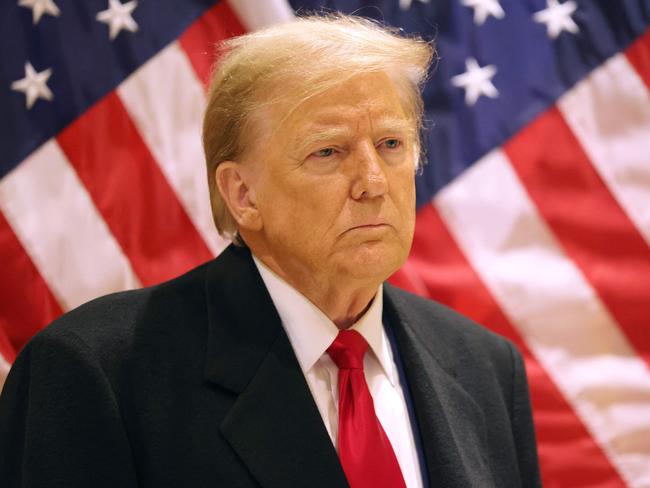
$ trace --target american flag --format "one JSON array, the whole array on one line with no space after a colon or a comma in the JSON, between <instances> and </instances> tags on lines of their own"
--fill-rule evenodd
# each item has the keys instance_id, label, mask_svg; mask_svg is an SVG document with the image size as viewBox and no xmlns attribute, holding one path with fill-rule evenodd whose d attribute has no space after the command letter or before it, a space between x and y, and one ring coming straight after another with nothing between
<instances>
[{"instance_id":1,"label":"american flag","mask_svg":"<svg viewBox=\"0 0 650 488\"><path fill-rule=\"evenodd\" d=\"M417 180L418 212L415 241L408 263L392 278L393 283L446 304L514 341L525 356L531 389L543 480L546 487L650 487L650 28L650 0L387 0L383 1L237 0L216 3L210 0L3 0L0 9L0 384L17 352L32 335L60 314L92 298L114 291L153 284L178 275L218 254L227 244L217 237L211 220L200 138L201 117L215 41L292 18L295 11L328 9L368 16L436 41L439 59L424 93L427 108L426 165Z\"/></svg>"}]
</instances>

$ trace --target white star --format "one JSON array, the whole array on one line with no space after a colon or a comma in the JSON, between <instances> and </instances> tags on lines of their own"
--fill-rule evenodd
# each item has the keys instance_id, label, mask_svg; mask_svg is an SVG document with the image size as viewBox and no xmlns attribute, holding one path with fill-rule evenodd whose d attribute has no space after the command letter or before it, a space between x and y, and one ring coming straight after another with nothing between
<instances>
[{"instance_id":1,"label":"white star","mask_svg":"<svg viewBox=\"0 0 650 488\"><path fill-rule=\"evenodd\" d=\"M109 36L111 41L115 39L122 29L132 32L138 31L138 25L132 17L132 13L137 6L137 0L133 0L123 4L118 0L109 0L109 4L108 9L100 12L96 15L96 19L109 25Z\"/></svg>"},{"instance_id":2,"label":"white star","mask_svg":"<svg viewBox=\"0 0 650 488\"><path fill-rule=\"evenodd\" d=\"M399 5L402 10L409 10L412 4L413 0L399 0ZM430 0L417 0L421 3L429 3Z\"/></svg>"},{"instance_id":3,"label":"white star","mask_svg":"<svg viewBox=\"0 0 650 488\"><path fill-rule=\"evenodd\" d=\"M492 77L496 74L497 70L494 65L488 65L481 68L475 58L468 58L466 61L466 72L462 74L453 77L451 81L454 86L465 88L465 100L466 104L472 106L476 103L480 96L484 95L495 99L498 95L498 91L491 81Z\"/></svg>"},{"instance_id":4,"label":"white star","mask_svg":"<svg viewBox=\"0 0 650 488\"><path fill-rule=\"evenodd\" d=\"M461 3L466 6L474 9L474 23L477 25L482 25L490 15L500 19L504 17L505 13L498 0L461 0Z\"/></svg>"},{"instance_id":5,"label":"white star","mask_svg":"<svg viewBox=\"0 0 650 488\"><path fill-rule=\"evenodd\" d=\"M565 30L574 34L579 32L579 27L573 20L571 16L578 7L575 1L569 0L562 4L559 3L558 0L547 0L547 8L538 12L533 15L534 21L546 24L548 36L553 39L557 38L561 32Z\"/></svg>"},{"instance_id":6,"label":"white star","mask_svg":"<svg viewBox=\"0 0 650 488\"><path fill-rule=\"evenodd\" d=\"M39 98L50 101L53 99L53 94L47 86L47 81L52 74L52 69L47 69L37 74L30 62L25 62L25 78L15 81L11 85L12 90L23 92L26 97L26 106L29 110Z\"/></svg>"},{"instance_id":7,"label":"white star","mask_svg":"<svg viewBox=\"0 0 650 488\"><path fill-rule=\"evenodd\" d=\"M56 5L53 0L19 0L18 5L24 7L32 9L33 18L33 22L36 26L40 20L43 14L48 14L56 17L60 15L60 10Z\"/></svg>"}]
</instances>

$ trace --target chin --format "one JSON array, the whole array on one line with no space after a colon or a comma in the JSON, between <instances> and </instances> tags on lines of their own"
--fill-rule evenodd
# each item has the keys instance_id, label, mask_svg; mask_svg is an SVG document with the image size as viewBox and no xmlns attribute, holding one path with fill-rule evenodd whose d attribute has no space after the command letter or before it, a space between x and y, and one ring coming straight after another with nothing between
<instances>
[{"instance_id":1,"label":"chin","mask_svg":"<svg viewBox=\"0 0 650 488\"><path fill-rule=\"evenodd\" d=\"M408 249L405 249L400 246L388 245L383 242L370 242L362 244L346 253L340 262L340 267L343 274L351 278L359 280L370 280L377 281L378 284L384 281L403 265L408 255Z\"/></svg>"}]
</instances>

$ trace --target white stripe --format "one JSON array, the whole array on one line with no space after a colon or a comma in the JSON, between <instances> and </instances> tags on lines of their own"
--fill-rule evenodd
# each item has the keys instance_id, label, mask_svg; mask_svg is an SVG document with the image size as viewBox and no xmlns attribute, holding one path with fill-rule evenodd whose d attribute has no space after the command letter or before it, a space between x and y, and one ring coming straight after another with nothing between
<instances>
[{"instance_id":1,"label":"white stripe","mask_svg":"<svg viewBox=\"0 0 650 488\"><path fill-rule=\"evenodd\" d=\"M136 71L118 87L117 91L127 110L162 171L194 225L215 256L225 247L225 241L219 237L213 222L209 200L205 161L201 143L202 116L205 106L205 97L202 85L197 78L186 56L178 44L173 42Z\"/></svg>"},{"instance_id":2,"label":"white stripe","mask_svg":"<svg viewBox=\"0 0 650 488\"><path fill-rule=\"evenodd\" d=\"M63 309L68 310L98 296L111 292L140 286L130 264L92 202L86 190L56 142L50 140L33 153L0 182L0 208L16 235Z\"/></svg>"},{"instance_id":3,"label":"white stripe","mask_svg":"<svg viewBox=\"0 0 650 488\"><path fill-rule=\"evenodd\" d=\"M10 365L4 358L0 353L0 392L1 394L5 381L10 369Z\"/></svg>"},{"instance_id":4,"label":"white stripe","mask_svg":"<svg viewBox=\"0 0 650 488\"><path fill-rule=\"evenodd\" d=\"M287 0L265 0L263 3L258 0L228 0L229 4L245 28L249 31L257 30L278 23L286 22L294 19L294 14L292 9Z\"/></svg>"},{"instance_id":5,"label":"white stripe","mask_svg":"<svg viewBox=\"0 0 650 488\"><path fill-rule=\"evenodd\" d=\"M631 487L642 487L650 474L650 445L647 441L647 433L650 428L650 369L635 353L618 327L575 265L565 255L527 195L505 155L495 149L438 194L434 203L452 234L503 310L520 332L534 354L550 375L624 478Z\"/></svg>"},{"instance_id":6,"label":"white stripe","mask_svg":"<svg viewBox=\"0 0 650 488\"><path fill-rule=\"evenodd\" d=\"M611 58L560 98L558 105L565 119L578 139L594 166L644 238L650 245L650 94L639 76L622 53Z\"/></svg>"}]
</instances>

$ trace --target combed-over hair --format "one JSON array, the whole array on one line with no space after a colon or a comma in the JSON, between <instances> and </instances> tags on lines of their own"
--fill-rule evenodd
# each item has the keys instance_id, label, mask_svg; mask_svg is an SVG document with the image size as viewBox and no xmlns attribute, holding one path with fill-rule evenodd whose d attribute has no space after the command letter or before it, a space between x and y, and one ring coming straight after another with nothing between
<instances>
[{"instance_id":1,"label":"combed-over hair","mask_svg":"<svg viewBox=\"0 0 650 488\"><path fill-rule=\"evenodd\" d=\"M397 84L405 112L415 123L419 134L422 126L423 104L420 89L425 80L434 53L432 44L420 38L405 37L396 29L389 28L371 20L336 13L313 15L298 18L294 21L226 40L217 46L218 61L213 72L203 124L203 139L213 217L219 233L240 243L237 233L237 225L221 196L216 183L215 170L222 161L238 161L251 141L247 139L252 118L262 107L278 102L293 102L294 109L304 101L360 74L375 72L385 72Z\"/></svg>"}]
</instances>

